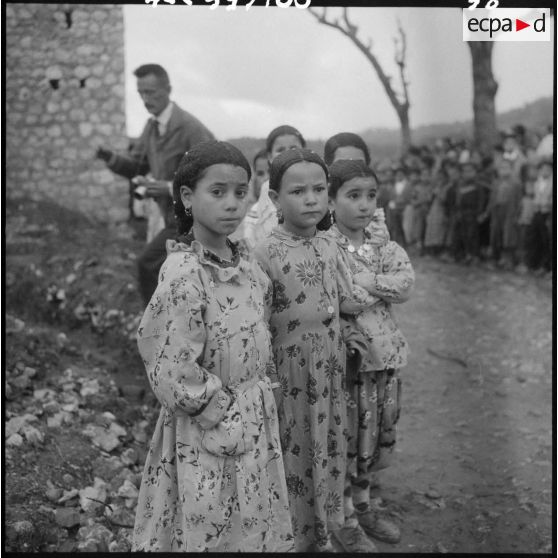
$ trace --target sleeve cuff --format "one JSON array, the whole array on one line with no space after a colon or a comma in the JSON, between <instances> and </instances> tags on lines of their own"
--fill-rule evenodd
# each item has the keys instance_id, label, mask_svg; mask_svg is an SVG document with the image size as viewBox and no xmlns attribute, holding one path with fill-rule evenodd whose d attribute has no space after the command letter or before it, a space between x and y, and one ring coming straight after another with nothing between
<instances>
[{"instance_id":1,"label":"sleeve cuff","mask_svg":"<svg viewBox=\"0 0 558 558\"><path fill-rule=\"evenodd\" d=\"M231 397L227 392L221 389L213 395L207 404L199 414L195 415L195 419L202 429L206 430L215 426L222 420L231 402Z\"/></svg>"}]
</instances>

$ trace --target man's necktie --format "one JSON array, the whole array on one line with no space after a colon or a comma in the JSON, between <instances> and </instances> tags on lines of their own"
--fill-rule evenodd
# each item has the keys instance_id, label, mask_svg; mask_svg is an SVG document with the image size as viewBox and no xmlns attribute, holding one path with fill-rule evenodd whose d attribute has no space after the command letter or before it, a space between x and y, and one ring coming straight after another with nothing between
<instances>
[{"instance_id":1,"label":"man's necktie","mask_svg":"<svg viewBox=\"0 0 558 558\"><path fill-rule=\"evenodd\" d=\"M161 135L160 133L159 124L158 120L154 118L152 120L153 134L156 139L159 139Z\"/></svg>"}]
</instances>

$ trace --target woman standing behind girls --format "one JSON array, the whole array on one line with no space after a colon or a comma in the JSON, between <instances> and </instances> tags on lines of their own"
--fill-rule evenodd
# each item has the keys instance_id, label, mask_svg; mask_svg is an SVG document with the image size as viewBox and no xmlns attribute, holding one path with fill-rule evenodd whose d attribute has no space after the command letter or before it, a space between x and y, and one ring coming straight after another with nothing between
<instances>
[{"instance_id":1,"label":"woman standing behind girls","mask_svg":"<svg viewBox=\"0 0 558 558\"><path fill-rule=\"evenodd\" d=\"M406 252L396 243L390 240L384 224L371 222L376 210L377 179L374 173L362 160L340 160L330 166L330 206L334 214L334 224L328 232L350 259L354 282L381 299L379 303L357 315L349 324L356 334L364 337L366 350L362 351L355 381L349 382L352 370L347 370L349 398L348 406L349 450L348 469L352 486L345 493L346 526L337 534L346 551L352 551L359 538L359 524L370 537L395 544L400 538L398 527L381 517L369 506L371 473L387 466L393 454L400 408L400 382L398 370L407 364L407 344L394 319L390 304L405 302L414 283L414 272Z\"/></svg>"},{"instance_id":2,"label":"woman standing behind girls","mask_svg":"<svg viewBox=\"0 0 558 558\"><path fill-rule=\"evenodd\" d=\"M270 194L282 213L283 222L256 247L256 257L273 281L273 302L270 322L279 386L278 393L281 437L296 551L332 550L330 532L344 523L342 499L346 456L346 406L343 392L345 355L339 327L339 310L356 311L375 300L361 290L363 304L353 299L348 268L342 259L334 241L316 228L327 213L327 166L317 154L307 149L291 149L275 158L270 168Z\"/></svg>"},{"instance_id":3,"label":"woman standing behind girls","mask_svg":"<svg viewBox=\"0 0 558 558\"><path fill-rule=\"evenodd\" d=\"M162 407L146 461L139 497L133 539L133 551L225 552L238 551L275 552L293 550L293 541L279 437L277 411L268 374L273 365L264 298L271 284L259 266L226 237L236 229L246 211L250 166L240 151L228 143L212 141L196 145L182 159L174 181L174 199L180 237L167 243L168 256L160 272L159 283L142 319L138 332L138 346L152 387Z\"/></svg>"}]
</instances>

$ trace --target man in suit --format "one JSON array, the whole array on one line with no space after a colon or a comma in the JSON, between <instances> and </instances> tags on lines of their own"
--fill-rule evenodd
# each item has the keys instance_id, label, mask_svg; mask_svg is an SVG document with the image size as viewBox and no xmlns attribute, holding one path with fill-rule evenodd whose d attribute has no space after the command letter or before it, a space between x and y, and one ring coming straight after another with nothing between
<instances>
[{"instance_id":1,"label":"man in suit","mask_svg":"<svg viewBox=\"0 0 558 558\"><path fill-rule=\"evenodd\" d=\"M137 79L137 90L148 112L152 115L131 152L125 155L118 154L104 147L98 147L96 156L104 161L112 171L134 181L139 186L143 186L145 197L149 199L148 206L148 219L147 246L138 259L138 272L141 295L146 305L149 301L157 285L159 270L166 257L166 240L176 236L172 195L172 182L175 172L184 153L197 143L214 139L213 134L197 119L170 100L171 87L168 75L164 68L157 64L145 64L136 69L134 73Z\"/></svg>"}]
</instances>

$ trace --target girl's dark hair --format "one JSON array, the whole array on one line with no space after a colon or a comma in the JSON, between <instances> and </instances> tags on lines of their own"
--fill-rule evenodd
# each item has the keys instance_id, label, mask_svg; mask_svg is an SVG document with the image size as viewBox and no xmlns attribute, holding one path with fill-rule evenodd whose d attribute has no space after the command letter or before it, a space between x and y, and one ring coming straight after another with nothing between
<instances>
[{"instance_id":1,"label":"girl's dark hair","mask_svg":"<svg viewBox=\"0 0 558 558\"><path fill-rule=\"evenodd\" d=\"M323 170L327 181L329 177L328 167L319 155L315 152L309 149L303 148L296 148L287 150L278 155L271 163L270 170L269 187L276 192L280 191L282 177L289 167L300 162L305 162L314 163L320 166ZM318 230L327 230L331 225L331 218L329 210L317 225Z\"/></svg>"},{"instance_id":2,"label":"girl's dark hair","mask_svg":"<svg viewBox=\"0 0 558 558\"><path fill-rule=\"evenodd\" d=\"M309 149L303 148L296 148L287 150L278 155L271 163L270 168L270 172L269 185L272 190L279 192L282 178L287 169L293 165L300 162L307 162L314 163L320 166L324 170L327 180L329 176L328 167L319 155L315 152Z\"/></svg>"},{"instance_id":3,"label":"girl's dark hair","mask_svg":"<svg viewBox=\"0 0 558 558\"><path fill-rule=\"evenodd\" d=\"M343 184L356 177L369 177L374 179L377 186L379 182L376 174L363 160L337 160L329 168L329 189L328 189L330 198L335 199L339 190L343 185Z\"/></svg>"},{"instance_id":4,"label":"girl's dark hair","mask_svg":"<svg viewBox=\"0 0 558 558\"><path fill-rule=\"evenodd\" d=\"M357 134L349 132L342 132L330 137L326 142L324 148L324 160L328 166L332 164L334 159L336 150L341 147L351 146L361 150L365 157L365 161L368 166L370 163L370 155L368 147L362 138Z\"/></svg>"},{"instance_id":5,"label":"girl's dark hair","mask_svg":"<svg viewBox=\"0 0 558 558\"><path fill-rule=\"evenodd\" d=\"M240 167L246 170L249 181L251 177L251 168L249 162L239 149L227 142L212 140L197 144L184 154L180 162L173 181L173 189L174 211L179 235L188 232L193 224L193 217L185 215L185 208L181 199L180 190L181 186L186 186L195 191L197 183L204 175L207 168L216 164L226 164Z\"/></svg>"},{"instance_id":6,"label":"girl's dark hair","mask_svg":"<svg viewBox=\"0 0 558 558\"><path fill-rule=\"evenodd\" d=\"M300 132L295 128L289 125L282 125L277 127L270 132L266 140L266 146L267 154L270 154L273 148L273 145L278 137L285 135L292 135L296 136L299 140L303 149L306 147L306 142L304 138Z\"/></svg>"}]
</instances>

